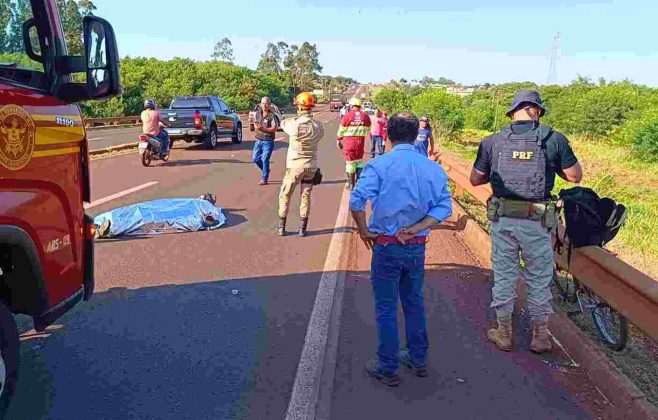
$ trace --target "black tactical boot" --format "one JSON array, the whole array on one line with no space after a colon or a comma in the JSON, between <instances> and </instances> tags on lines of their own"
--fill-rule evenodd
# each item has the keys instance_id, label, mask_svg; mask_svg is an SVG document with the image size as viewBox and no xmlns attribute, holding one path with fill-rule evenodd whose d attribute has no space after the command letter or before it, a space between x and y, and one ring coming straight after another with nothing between
<instances>
[{"instance_id":1,"label":"black tactical boot","mask_svg":"<svg viewBox=\"0 0 658 420\"><path fill-rule=\"evenodd\" d=\"M277 227L277 235L280 236L285 236L286 234L285 227L286 229L286 219L284 216L283 218L279 218L279 221Z\"/></svg>"},{"instance_id":2,"label":"black tactical boot","mask_svg":"<svg viewBox=\"0 0 658 420\"><path fill-rule=\"evenodd\" d=\"M308 218L301 218L300 220L299 237L306 237L307 233Z\"/></svg>"}]
</instances>

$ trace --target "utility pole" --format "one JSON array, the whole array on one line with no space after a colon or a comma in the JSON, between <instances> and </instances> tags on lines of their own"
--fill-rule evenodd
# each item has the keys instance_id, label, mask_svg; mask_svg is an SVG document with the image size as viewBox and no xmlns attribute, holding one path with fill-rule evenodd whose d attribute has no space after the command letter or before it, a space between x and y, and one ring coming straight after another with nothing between
<instances>
[{"instance_id":1,"label":"utility pole","mask_svg":"<svg viewBox=\"0 0 658 420\"><path fill-rule=\"evenodd\" d=\"M548 77L547 82L548 85L557 84L557 61L560 43L561 32L557 32L554 38L554 42L553 46L550 60Z\"/></svg>"}]
</instances>

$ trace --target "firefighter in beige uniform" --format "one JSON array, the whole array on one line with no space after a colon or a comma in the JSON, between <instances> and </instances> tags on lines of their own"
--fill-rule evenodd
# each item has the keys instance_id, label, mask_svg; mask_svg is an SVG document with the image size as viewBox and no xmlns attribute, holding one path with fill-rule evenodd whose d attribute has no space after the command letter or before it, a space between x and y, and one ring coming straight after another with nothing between
<instances>
[{"instance_id":1,"label":"firefighter in beige uniform","mask_svg":"<svg viewBox=\"0 0 658 420\"><path fill-rule=\"evenodd\" d=\"M298 117L284 120L281 127L289 136L289 145L286 166L286 170L279 198L279 221L276 232L280 236L285 236L286 221L289 210L290 199L297 185L301 184L300 226L299 231L299 236L306 236L306 231L310 214L311 194L314 182L319 183L318 177L317 156L318 145L325 132L321 123L313 119L311 112L315 104L315 100L311 93L305 92L298 95L296 99L296 104L298 111Z\"/></svg>"}]
</instances>

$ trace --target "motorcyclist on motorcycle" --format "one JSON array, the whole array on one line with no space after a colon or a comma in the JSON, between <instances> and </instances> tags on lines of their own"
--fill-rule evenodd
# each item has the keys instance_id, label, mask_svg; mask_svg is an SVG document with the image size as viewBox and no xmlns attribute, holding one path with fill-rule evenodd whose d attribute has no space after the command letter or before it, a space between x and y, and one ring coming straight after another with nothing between
<instances>
[{"instance_id":1,"label":"motorcyclist on motorcycle","mask_svg":"<svg viewBox=\"0 0 658 420\"><path fill-rule=\"evenodd\" d=\"M165 157L169 152L169 144L170 142L168 132L161 127L170 127L162 119L159 113L154 109L156 108L155 103L152 99L147 99L144 103L144 110L141 114L141 120L143 124L143 133L158 139L161 143L160 154L161 157Z\"/></svg>"}]
</instances>

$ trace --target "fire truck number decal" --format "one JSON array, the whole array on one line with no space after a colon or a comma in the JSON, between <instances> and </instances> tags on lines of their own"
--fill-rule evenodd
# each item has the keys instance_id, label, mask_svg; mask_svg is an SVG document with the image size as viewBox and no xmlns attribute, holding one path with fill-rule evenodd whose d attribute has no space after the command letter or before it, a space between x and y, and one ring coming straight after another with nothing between
<instances>
[{"instance_id":1,"label":"fire truck number decal","mask_svg":"<svg viewBox=\"0 0 658 420\"><path fill-rule=\"evenodd\" d=\"M66 127L71 127L75 126L75 122L73 120L63 117L56 117L56 119L55 121L57 125L68 126Z\"/></svg>"},{"instance_id":2,"label":"fire truck number decal","mask_svg":"<svg viewBox=\"0 0 658 420\"><path fill-rule=\"evenodd\" d=\"M58 238L49 242L46 248L46 253L48 254L53 253L64 248L71 246L71 238L68 234L61 238Z\"/></svg>"},{"instance_id":3,"label":"fire truck number decal","mask_svg":"<svg viewBox=\"0 0 658 420\"><path fill-rule=\"evenodd\" d=\"M25 167L31 159L34 151L35 141L35 125L30 115L22 108L16 105L6 105L0 109L0 165L10 170L19 170Z\"/></svg>"}]
</instances>

